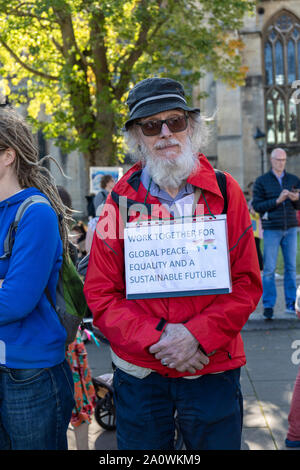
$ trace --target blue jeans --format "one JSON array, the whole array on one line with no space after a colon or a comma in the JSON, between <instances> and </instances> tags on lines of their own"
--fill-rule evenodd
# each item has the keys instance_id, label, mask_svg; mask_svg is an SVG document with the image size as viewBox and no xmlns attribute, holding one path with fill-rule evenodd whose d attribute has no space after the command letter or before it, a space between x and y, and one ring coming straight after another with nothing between
<instances>
[{"instance_id":1,"label":"blue jeans","mask_svg":"<svg viewBox=\"0 0 300 470\"><path fill-rule=\"evenodd\" d=\"M291 308L294 304L296 296L296 264L297 242L297 227L293 227L285 231L283 230L264 230L263 236L264 240L264 260L263 283L263 306L266 308L273 308L276 302L276 295L275 272L279 248L281 247L284 263L284 289L286 305L287 308Z\"/></svg>"},{"instance_id":2,"label":"blue jeans","mask_svg":"<svg viewBox=\"0 0 300 470\"><path fill-rule=\"evenodd\" d=\"M60 364L50 368L32 369L0 369L0 450L67 450L67 430L74 405L73 390L73 379L69 364L65 361Z\"/></svg>"},{"instance_id":3,"label":"blue jeans","mask_svg":"<svg viewBox=\"0 0 300 470\"><path fill-rule=\"evenodd\" d=\"M174 450L174 413L176 409L180 429L187 450L239 450L241 443L242 419L243 411L242 398L239 381L240 369L233 370L218 374L209 374L196 379L172 378L164 377L156 373L152 373L143 379L139 379L127 374L117 368L114 374L114 397L116 408L118 450Z\"/></svg>"}]
</instances>

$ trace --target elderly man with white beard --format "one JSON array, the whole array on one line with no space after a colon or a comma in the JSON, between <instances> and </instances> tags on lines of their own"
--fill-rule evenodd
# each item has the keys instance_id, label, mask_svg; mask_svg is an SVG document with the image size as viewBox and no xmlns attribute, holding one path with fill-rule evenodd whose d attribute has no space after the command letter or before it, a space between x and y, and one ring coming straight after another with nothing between
<instances>
[{"instance_id":1,"label":"elderly man with white beard","mask_svg":"<svg viewBox=\"0 0 300 470\"><path fill-rule=\"evenodd\" d=\"M240 332L257 305L262 293L261 280L252 227L247 206L241 188L229 173L224 173L226 192L222 189L216 173L201 151L207 139L207 126L198 109L188 106L182 84L169 78L150 78L140 82L130 91L127 102L131 114L124 127L124 135L135 164L115 186L100 217L92 247L85 285L85 294L94 319L94 323L109 340L114 368L114 396L117 418L117 440L119 450L170 450L174 448L175 411L186 449L194 450L215 449L240 449L241 440L243 405L240 383L240 370L246 360ZM230 291L200 291L178 291L154 293L131 298L127 293L124 230L128 223L147 221L150 225L156 221L169 222L206 216L212 219L223 213L227 226L226 243L232 287ZM160 250L154 250L149 266L163 265L153 256ZM202 256L200 251L193 256Z\"/></svg>"}]
</instances>

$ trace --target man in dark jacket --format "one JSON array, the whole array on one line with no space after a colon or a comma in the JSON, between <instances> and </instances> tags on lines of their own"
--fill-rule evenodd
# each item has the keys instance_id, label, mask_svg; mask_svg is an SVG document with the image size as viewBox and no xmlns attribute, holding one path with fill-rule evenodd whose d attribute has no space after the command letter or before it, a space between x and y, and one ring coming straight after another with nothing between
<instances>
[{"instance_id":1,"label":"man in dark jacket","mask_svg":"<svg viewBox=\"0 0 300 470\"><path fill-rule=\"evenodd\" d=\"M264 315L267 320L272 319L273 315L273 309L276 302L276 295L275 272L279 247L281 246L284 262L284 287L286 306L286 313L295 314L296 280L297 225L296 210L300 209L299 191L300 189L300 181L298 177L285 171L286 159L286 153L283 149L277 148L271 154L271 170L258 178L255 183L253 191L253 204L254 210L260 213L262 221L264 244L263 300L264 311Z\"/></svg>"}]
</instances>

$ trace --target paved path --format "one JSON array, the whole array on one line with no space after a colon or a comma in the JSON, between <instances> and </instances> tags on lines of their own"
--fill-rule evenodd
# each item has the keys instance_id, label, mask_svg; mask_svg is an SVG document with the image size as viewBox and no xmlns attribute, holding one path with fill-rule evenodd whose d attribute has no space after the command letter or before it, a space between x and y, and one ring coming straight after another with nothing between
<instances>
[{"instance_id":1,"label":"paved path","mask_svg":"<svg viewBox=\"0 0 300 470\"><path fill-rule=\"evenodd\" d=\"M276 306L274 320L268 323L263 320L261 303L249 319L242 332L247 358L247 365L242 368L241 383L244 400L244 423L242 443L242 450L286 450L284 442L288 425L287 420L294 382L297 374L300 361L300 321L284 313L283 289L282 280L277 279L278 297ZM107 346L102 344L99 350L94 344L87 344L90 367L94 376L100 375L111 371L109 350ZM108 432L101 429L94 420L90 428L90 448L98 450L109 450L116 449L116 443L115 432ZM69 434L69 449L75 449L74 433L70 427Z\"/></svg>"},{"instance_id":2,"label":"paved path","mask_svg":"<svg viewBox=\"0 0 300 470\"><path fill-rule=\"evenodd\" d=\"M242 370L241 384L244 398L244 421L242 450L279 450L286 449L284 444L288 423L287 419L292 395L293 387L299 365L293 363L293 354L296 350L292 348L295 340L299 341L298 350L300 359L300 328L290 328L254 330L242 333L246 350L247 364Z\"/></svg>"}]
</instances>

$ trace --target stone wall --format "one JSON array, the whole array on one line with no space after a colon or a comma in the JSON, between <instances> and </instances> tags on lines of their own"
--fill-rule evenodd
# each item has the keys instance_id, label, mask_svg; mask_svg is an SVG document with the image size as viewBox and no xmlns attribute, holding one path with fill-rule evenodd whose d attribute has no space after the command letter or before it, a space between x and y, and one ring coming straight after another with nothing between
<instances>
[{"instance_id":1,"label":"stone wall","mask_svg":"<svg viewBox=\"0 0 300 470\"><path fill-rule=\"evenodd\" d=\"M253 15L245 18L243 27L239 33L245 45L242 55L243 65L249 67L244 86L231 89L219 81L215 81L209 73L206 78L201 80L197 89L197 93L205 91L209 94L209 98L202 100L198 103L202 109L216 112L213 136L214 140L206 150L206 154L213 162L218 156L214 165L221 169L227 170L237 179L243 190L247 190L248 184L259 176L262 170L262 162L264 171L269 170L269 152L266 147L262 155L253 138L257 128L265 132L263 68L262 33L264 27L274 14L284 9L289 11L300 18L300 2L296 0L286 1L275 0L271 1L261 1ZM287 170L300 176L300 143L293 148L287 148L288 159Z\"/></svg>"}]
</instances>

